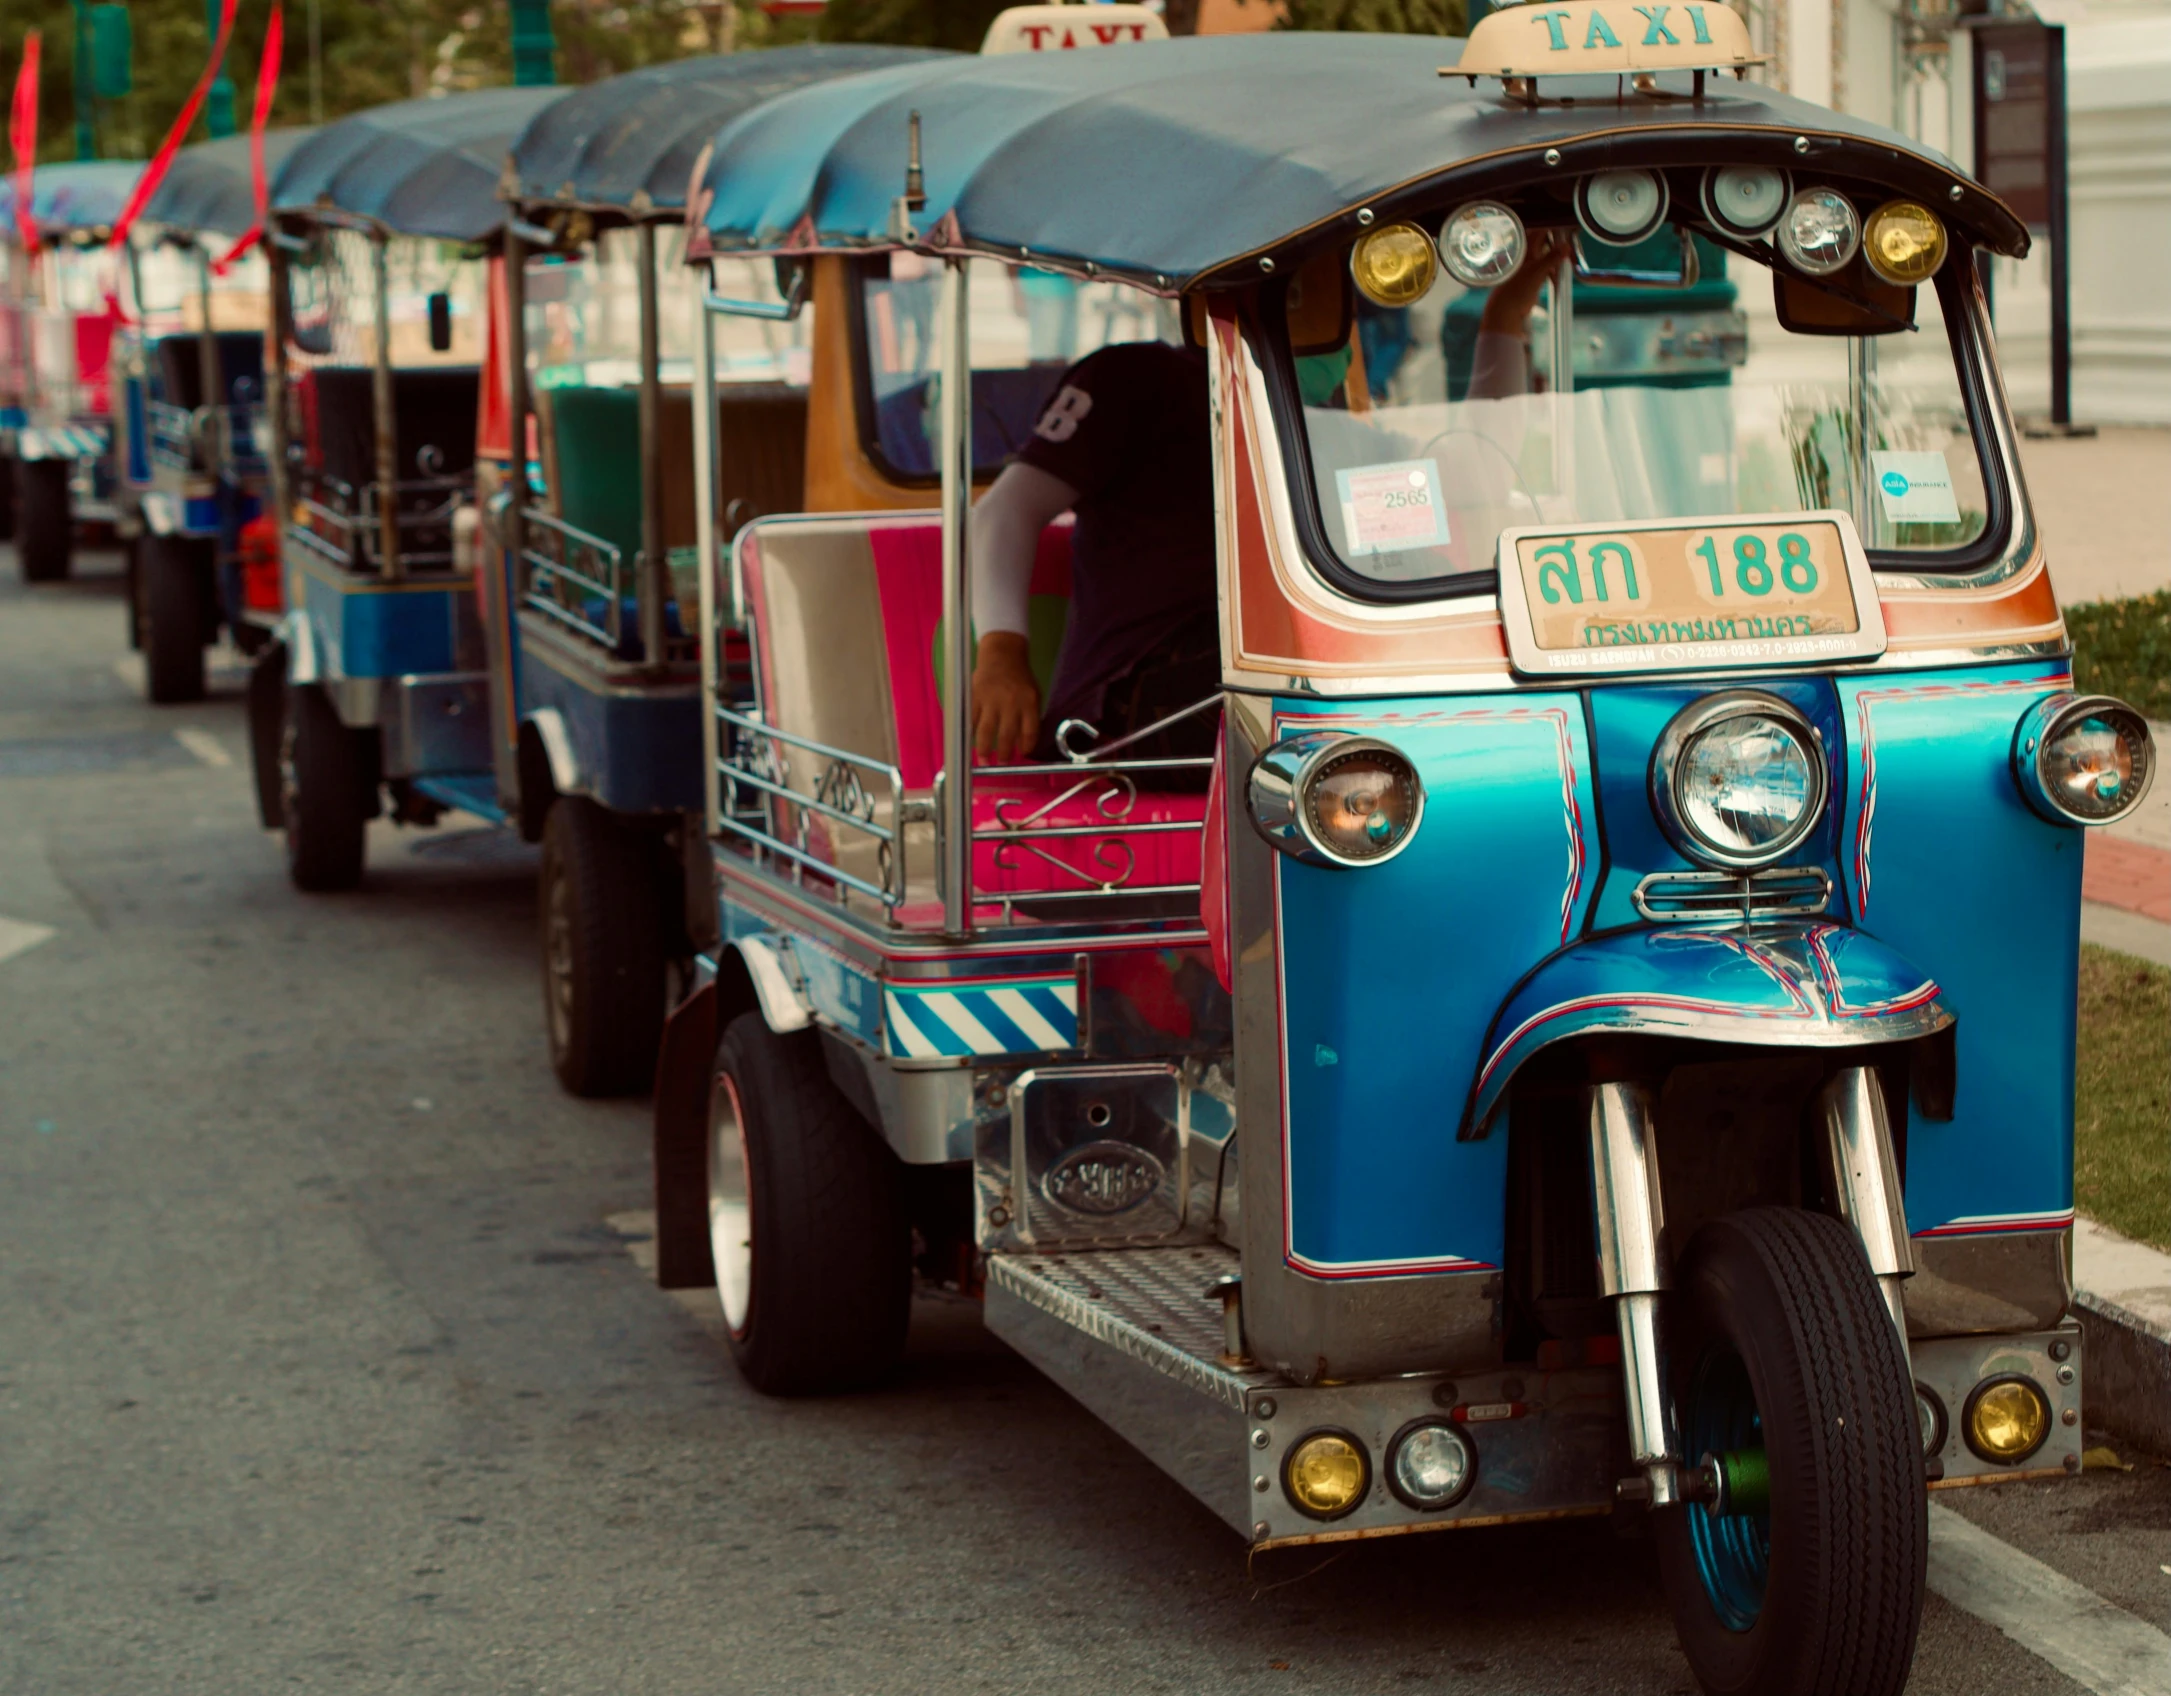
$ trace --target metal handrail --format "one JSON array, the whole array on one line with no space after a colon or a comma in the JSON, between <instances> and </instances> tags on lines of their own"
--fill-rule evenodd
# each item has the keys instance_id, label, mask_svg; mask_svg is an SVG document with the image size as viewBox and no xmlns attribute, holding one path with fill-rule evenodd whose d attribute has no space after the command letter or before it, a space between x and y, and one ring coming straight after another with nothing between
<instances>
[{"instance_id":1,"label":"metal handrail","mask_svg":"<svg viewBox=\"0 0 2171 1696\"><path fill-rule=\"evenodd\" d=\"M377 573L383 524L381 485L375 481L356 485L304 467L296 472L299 494L294 503L303 520L288 522L285 534L299 546L341 568L356 573ZM391 490L395 501L404 496L444 496L438 504L394 513L399 532L444 531L445 548L414 552L401 544L402 567L451 570L456 563L449 536L454 516L472 488L468 476L433 476L397 482Z\"/></svg>"},{"instance_id":2,"label":"metal handrail","mask_svg":"<svg viewBox=\"0 0 2171 1696\"><path fill-rule=\"evenodd\" d=\"M533 505L522 512L524 541L548 535L557 539L557 558L534 546L522 547L522 603L615 652L623 642L624 552L614 543L579 528ZM605 622L599 624L551 592L567 585L583 600L593 594L604 602ZM596 570L584 571L572 561L576 554L596 561Z\"/></svg>"},{"instance_id":3,"label":"metal handrail","mask_svg":"<svg viewBox=\"0 0 2171 1696\"><path fill-rule=\"evenodd\" d=\"M805 885L807 872L878 901L889 918L906 897L903 825L916 816L905 795L902 772L895 765L825 744L768 724L758 718L719 705L714 708L715 719L736 733L735 742L755 741L759 748L739 758L737 747L719 757L716 766L721 792L715 825L788 862L795 881ZM811 852L807 843L810 814L874 839L885 882L877 885ZM815 755L828 762L811 795L789 787L789 755L779 756L774 745ZM797 841L789 843L753 821L767 818L771 798L798 809ZM875 797L869 796L856 774L863 769L886 784L890 824L877 822ZM859 796L858 806L842 805L825 797L830 791ZM767 799L746 808L739 799L742 786ZM831 784L842 771L850 781L832 791Z\"/></svg>"}]
</instances>

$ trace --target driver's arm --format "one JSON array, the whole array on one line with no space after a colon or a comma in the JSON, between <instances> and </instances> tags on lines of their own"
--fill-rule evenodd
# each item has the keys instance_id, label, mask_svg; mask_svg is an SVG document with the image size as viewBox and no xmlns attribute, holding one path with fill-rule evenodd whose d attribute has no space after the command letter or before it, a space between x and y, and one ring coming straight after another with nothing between
<instances>
[{"instance_id":1,"label":"driver's arm","mask_svg":"<svg viewBox=\"0 0 2171 1696\"><path fill-rule=\"evenodd\" d=\"M1040 538L1046 525L1074 506L1080 493L1063 479L1029 464L1016 461L1004 469L973 509L970 537L973 584L973 621L979 637L971 686L974 744L978 754L1006 762L1028 757L1038 740L1041 703L1029 662L1028 619L1029 591Z\"/></svg>"},{"instance_id":2,"label":"driver's arm","mask_svg":"<svg viewBox=\"0 0 2171 1696\"><path fill-rule=\"evenodd\" d=\"M1559 232L1541 232L1534 237L1522 264L1510 278L1492 288L1486 299L1473 351L1473 368L1467 399L1499 399L1522 395L1530 391L1530 357L1528 321L1542 287L1553 278L1568 250L1567 238Z\"/></svg>"}]
</instances>

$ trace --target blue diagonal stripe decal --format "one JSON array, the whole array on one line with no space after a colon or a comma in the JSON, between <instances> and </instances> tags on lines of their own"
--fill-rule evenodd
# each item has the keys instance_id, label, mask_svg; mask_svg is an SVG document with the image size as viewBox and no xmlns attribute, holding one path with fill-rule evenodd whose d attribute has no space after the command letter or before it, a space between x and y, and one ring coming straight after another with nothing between
<instances>
[{"instance_id":1,"label":"blue diagonal stripe decal","mask_svg":"<svg viewBox=\"0 0 2171 1696\"><path fill-rule=\"evenodd\" d=\"M958 991L956 998L1000 1045L999 1053L1031 1053L1040 1051L1041 1045L1025 1033L995 1002L992 996L983 991Z\"/></svg>"}]
</instances>

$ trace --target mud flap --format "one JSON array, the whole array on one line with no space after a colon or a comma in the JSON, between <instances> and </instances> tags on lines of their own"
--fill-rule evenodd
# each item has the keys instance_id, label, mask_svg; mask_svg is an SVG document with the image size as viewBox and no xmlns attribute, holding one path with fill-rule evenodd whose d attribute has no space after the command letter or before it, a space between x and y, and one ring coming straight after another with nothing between
<instances>
[{"instance_id":1,"label":"mud flap","mask_svg":"<svg viewBox=\"0 0 2171 1696\"><path fill-rule=\"evenodd\" d=\"M667 1018L660 1050L654 1094L653 1154L658 1285L666 1289L711 1287L716 1283L709 1236L706 1152L709 1089L718 1040L718 989L712 981L686 998Z\"/></svg>"}]
</instances>

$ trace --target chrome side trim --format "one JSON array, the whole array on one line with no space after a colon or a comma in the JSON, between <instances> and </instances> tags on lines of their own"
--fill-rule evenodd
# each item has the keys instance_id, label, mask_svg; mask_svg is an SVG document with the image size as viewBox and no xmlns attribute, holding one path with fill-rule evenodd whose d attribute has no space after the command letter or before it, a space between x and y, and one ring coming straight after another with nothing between
<instances>
[{"instance_id":1,"label":"chrome side trim","mask_svg":"<svg viewBox=\"0 0 2171 1696\"><path fill-rule=\"evenodd\" d=\"M741 937L734 944L745 963L766 1023L772 1031L785 1035L808 1028L814 1016L811 1008L784 962L784 946L759 937Z\"/></svg>"},{"instance_id":2,"label":"chrome side trim","mask_svg":"<svg viewBox=\"0 0 2171 1696\"><path fill-rule=\"evenodd\" d=\"M1780 919L1812 917L1827 912L1833 891L1832 878L1819 867L1766 868L1743 874L1730 871L1700 870L1649 873L1639 880L1630 898L1639 916L1654 923L1720 922L1751 923L1759 918Z\"/></svg>"},{"instance_id":3,"label":"chrome side trim","mask_svg":"<svg viewBox=\"0 0 2171 1696\"><path fill-rule=\"evenodd\" d=\"M562 712L553 706L536 709L530 717L547 758L554 786L560 795L581 794L579 769Z\"/></svg>"},{"instance_id":4,"label":"chrome side trim","mask_svg":"<svg viewBox=\"0 0 2171 1696\"><path fill-rule=\"evenodd\" d=\"M319 641L313 621L304 609L296 608L287 613L282 633L287 653L287 680L290 685L315 685L323 676Z\"/></svg>"}]
</instances>

